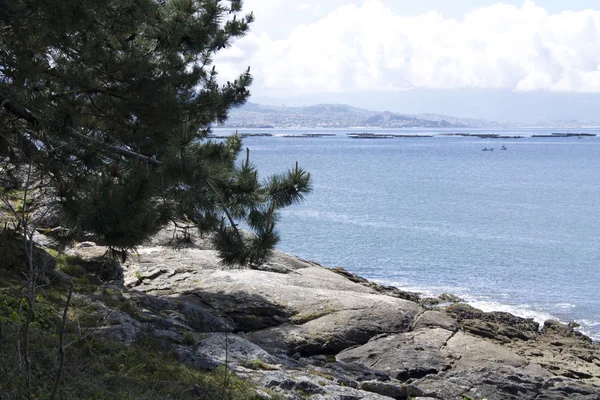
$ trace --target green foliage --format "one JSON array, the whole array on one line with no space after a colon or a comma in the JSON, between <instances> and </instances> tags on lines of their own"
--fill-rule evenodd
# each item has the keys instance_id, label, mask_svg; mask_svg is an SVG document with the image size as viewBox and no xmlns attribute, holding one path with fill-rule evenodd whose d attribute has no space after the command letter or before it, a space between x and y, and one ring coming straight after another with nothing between
<instances>
[{"instance_id":1,"label":"green foliage","mask_svg":"<svg viewBox=\"0 0 600 400\"><path fill-rule=\"evenodd\" d=\"M85 276L85 272L82 266L81 266L77 257L69 256L63 254L59 254L56 258L56 268L61 271L71 276L77 278L81 278Z\"/></svg>"},{"instance_id":2,"label":"green foliage","mask_svg":"<svg viewBox=\"0 0 600 400\"><path fill-rule=\"evenodd\" d=\"M238 378L223 367L213 371L205 371L181 364L175 355L150 335L143 336L135 343L128 345L87 335L79 341L80 329L98 326L96 314L99 310L75 297L67 326L67 359L62 383L59 389L58 399L195 399L199 398L236 400L255 399L256 395L253 385ZM31 352L33 380L33 399L48 399L56 372L57 358L58 331L60 324L59 314L66 300L65 288L54 286L46 289L44 294L36 299L36 314L31 331ZM23 304L20 320L18 316L19 302L17 298L4 293L17 293L14 288L4 288L0 295L0 323L2 327L2 336L0 358L0 399L15 399L26 398L25 376L19 369L19 357L17 351L17 327L23 323L27 305ZM109 290L103 294L103 298L118 298L118 292ZM77 311L78 317L74 318L73 310ZM224 391L224 382L228 382Z\"/></svg>"},{"instance_id":3,"label":"green foliage","mask_svg":"<svg viewBox=\"0 0 600 400\"><path fill-rule=\"evenodd\" d=\"M111 341L89 338L79 344L69 347L64 380L59 390L59 398L64 399L191 399L199 398L197 393L205 394L207 399L221 399L226 374L227 376L226 399L233 400L256 399L256 394L251 384L241 380L223 367L211 372L183 365L171 353L144 341L128 346ZM56 365L56 337L45 334L35 328L31 337L36 344L33 355L36 377L34 389L34 399L48 399L54 370L51 366ZM14 370L14 326L10 326L10 335L3 345L8 349L0 359L0 398L25 398L23 377Z\"/></svg>"},{"instance_id":4,"label":"green foliage","mask_svg":"<svg viewBox=\"0 0 600 400\"><path fill-rule=\"evenodd\" d=\"M212 61L214 55L248 32L254 14L240 15L242 1L192 0L0 0L0 118L3 128L0 138L0 158L8 168L0 168L0 181L2 193L25 186L23 165L33 165L45 187L51 189L58 200L44 203L61 226L71 229L62 239L68 240L80 233L93 233L95 239L117 250L129 250L155 234L170 220L179 219L193 222L203 233L216 231L218 247L226 264L252 264L262 261L278 241L275 225L278 210L300 201L310 190L310 175L299 168L261 182L248 158L238 166L237 156L242 147L241 138L234 136L222 142L206 140L211 124L224 122L231 108L243 104L247 99L252 78L248 69L232 82L219 83ZM242 235L237 228L237 223L249 227L254 235Z\"/></svg>"},{"instance_id":5,"label":"green foliage","mask_svg":"<svg viewBox=\"0 0 600 400\"><path fill-rule=\"evenodd\" d=\"M225 264L234 265L242 260L242 264L258 264L268 256L279 240L275 227L280 209L302 201L305 195L312 190L310 179L310 174L298 167L283 174L276 175L261 183L258 182L257 171L249 162L249 152L243 165L238 171L237 176L238 180L229 186L226 199L228 207L236 211L236 217L243 219L256 235L241 235L234 227L223 225L218 229L215 239L216 248L220 251Z\"/></svg>"}]
</instances>

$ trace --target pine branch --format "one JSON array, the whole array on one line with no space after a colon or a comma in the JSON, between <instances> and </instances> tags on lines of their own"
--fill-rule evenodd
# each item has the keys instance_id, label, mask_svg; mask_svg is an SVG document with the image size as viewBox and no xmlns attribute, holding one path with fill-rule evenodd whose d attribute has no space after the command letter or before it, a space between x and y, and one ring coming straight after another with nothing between
<instances>
[{"instance_id":1,"label":"pine branch","mask_svg":"<svg viewBox=\"0 0 600 400\"><path fill-rule=\"evenodd\" d=\"M11 100L7 97L0 95L0 104L1 108L5 109L10 112L14 115L31 123L37 123L39 120L28 111L23 109L17 105Z\"/></svg>"},{"instance_id":2,"label":"pine branch","mask_svg":"<svg viewBox=\"0 0 600 400\"><path fill-rule=\"evenodd\" d=\"M91 145L94 145L119 155L135 159L139 159L153 165L161 165L162 163L153 156L151 157L140 154L120 147L114 146L86 136L67 128L64 133L73 138L81 140ZM10 112L14 115L35 125L39 123L39 119L31 113L15 104L13 101L5 97L4 98L0 96L0 107Z\"/></svg>"},{"instance_id":3,"label":"pine branch","mask_svg":"<svg viewBox=\"0 0 600 400\"><path fill-rule=\"evenodd\" d=\"M220 193L220 191L219 193L211 182L207 182L217 197L218 200L230 223L230 224L234 230L239 240L242 241L242 237L233 218L226 205Z\"/></svg>"}]
</instances>

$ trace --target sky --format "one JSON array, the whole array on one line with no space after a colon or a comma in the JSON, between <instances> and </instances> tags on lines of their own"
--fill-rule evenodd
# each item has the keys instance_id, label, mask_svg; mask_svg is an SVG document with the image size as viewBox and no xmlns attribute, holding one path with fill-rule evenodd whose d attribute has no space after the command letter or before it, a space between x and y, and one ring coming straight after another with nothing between
<instances>
[{"instance_id":1,"label":"sky","mask_svg":"<svg viewBox=\"0 0 600 400\"><path fill-rule=\"evenodd\" d=\"M500 2L480 0L244 0L244 11L253 11L256 18L250 33L216 56L214 61L222 80L231 80L250 65L254 78L252 102L280 105L304 105L320 103L342 103L372 109L411 113L435 112L459 116L503 120L576 119L600 122L600 76L600 3L596 0L504 0Z\"/></svg>"}]
</instances>

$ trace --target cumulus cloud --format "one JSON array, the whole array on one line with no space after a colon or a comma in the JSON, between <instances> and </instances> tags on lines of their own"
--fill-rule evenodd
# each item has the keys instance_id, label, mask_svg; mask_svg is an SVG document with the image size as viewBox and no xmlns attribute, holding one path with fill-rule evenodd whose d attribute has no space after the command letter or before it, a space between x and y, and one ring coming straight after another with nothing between
<instances>
[{"instance_id":1,"label":"cumulus cloud","mask_svg":"<svg viewBox=\"0 0 600 400\"><path fill-rule=\"evenodd\" d=\"M337 92L364 90L401 90L413 88L466 88L507 89L519 91L547 90L552 91L600 92L600 11L589 10L551 14L530 0L520 7L500 3L471 11L459 20L447 18L436 12L410 17L395 14L379 0L366 0L362 3L340 6L315 22L294 26L284 38L274 39L264 27L254 31L218 56L215 62L223 77L229 79L250 64L255 77L254 92L259 94Z\"/></svg>"}]
</instances>

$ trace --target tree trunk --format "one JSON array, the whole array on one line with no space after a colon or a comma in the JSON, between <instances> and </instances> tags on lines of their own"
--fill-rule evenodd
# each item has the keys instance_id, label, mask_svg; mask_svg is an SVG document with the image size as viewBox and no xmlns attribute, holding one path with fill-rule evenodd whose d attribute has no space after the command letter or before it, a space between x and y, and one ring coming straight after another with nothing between
<instances>
[{"instance_id":1,"label":"tree trunk","mask_svg":"<svg viewBox=\"0 0 600 400\"><path fill-rule=\"evenodd\" d=\"M59 347L59 362L58 369L54 384L53 390L51 396L51 400L55 400L57 391L61 381L64 368L65 354L64 341L68 311L70 305L73 289L73 285L71 284L63 314L62 323L60 334Z\"/></svg>"}]
</instances>

